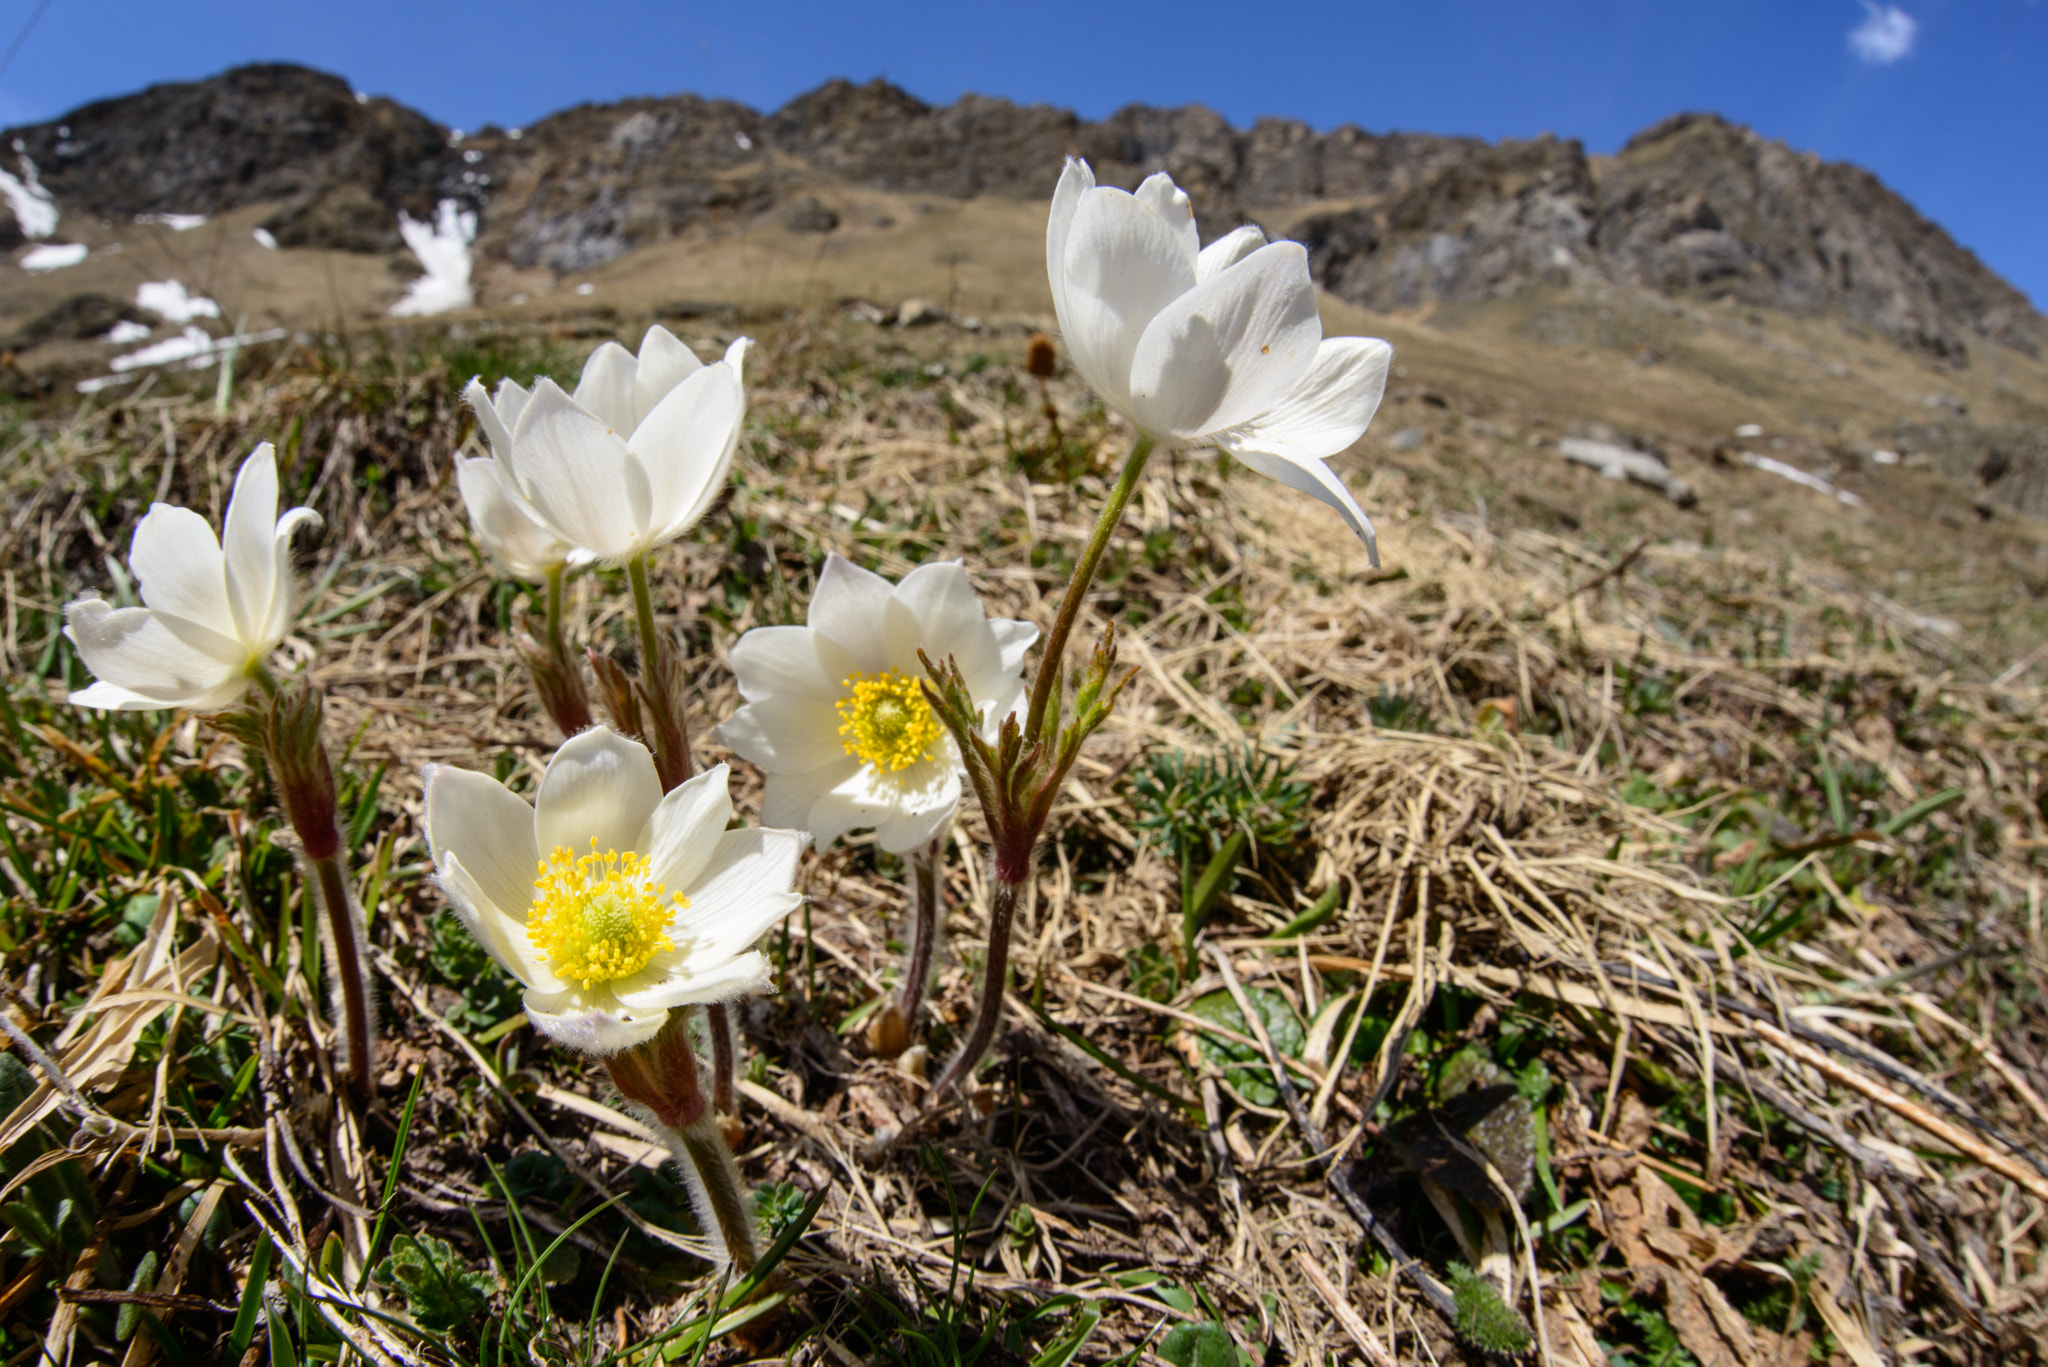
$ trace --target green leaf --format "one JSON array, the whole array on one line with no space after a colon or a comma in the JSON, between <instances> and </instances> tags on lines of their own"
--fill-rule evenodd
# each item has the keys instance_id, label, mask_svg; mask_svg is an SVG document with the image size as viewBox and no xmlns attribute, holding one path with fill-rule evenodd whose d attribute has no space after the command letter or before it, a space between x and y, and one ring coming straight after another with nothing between
<instances>
[{"instance_id":1,"label":"green leaf","mask_svg":"<svg viewBox=\"0 0 2048 1367\"><path fill-rule=\"evenodd\" d=\"M1876 828L1879 834L1889 836L1900 834L1962 798L1966 794L1963 787L1953 787L1938 792L1916 802L1895 816L1882 823Z\"/></svg>"},{"instance_id":2,"label":"green leaf","mask_svg":"<svg viewBox=\"0 0 2048 1367\"><path fill-rule=\"evenodd\" d=\"M1238 1367L1238 1353L1235 1343L1225 1325L1212 1321L1200 1323L1181 1322L1173 1326L1160 1341L1158 1356L1177 1367Z\"/></svg>"},{"instance_id":3,"label":"green leaf","mask_svg":"<svg viewBox=\"0 0 2048 1367\"><path fill-rule=\"evenodd\" d=\"M1217 903L1230 886L1248 843L1248 836L1240 830L1229 837L1209 862L1191 888L1184 889L1183 922L1183 949L1191 959L1196 936Z\"/></svg>"},{"instance_id":4,"label":"green leaf","mask_svg":"<svg viewBox=\"0 0 2048 1367\"><path fill-rule=\"evenodd\" d=\"M1342 892L1341 883L1333 882L1329 888L1309 907L1272 934L1269 938L1282 940L1305 935L1327 922L1337 912Z\"/></svg>"},{"instance_id":5,"label":"green leaf","mask_svg":"<svg viewBox=\"0 0 2048 1367\"><path fill-rule=\"evenodd\" d=\"M1267 1062L1257 1049L1202 1032L1197 1036L1204 1057L1223 1070L1227 1081L1243 1098L1259 1106L1276 1105L1280 1099ZM1246 990L1246 997L1257 1011L1276 1050L1287 1057L1299 1058L1305 1042L1305 1029L1286 997L1270 988L1253 987ZM1256 1039L1230 993L1218 990L1194 1001L1188 1012L1205 1021Z\"/></svg>"},{"instance_id":6,"label":"green leaf","mask_svg":"<svg viewBox=\"0 0 2048 1367\"><path fill-rule=\"evenodd\" d=\"M1059 1333L1047 1347L1030 1361L1030 1367L1067 1367L1087 1343L1101 1321L1102 1311L1100 1305L1094 1302L1083 1302L1075 1310Z\"/></svg>"}]
</instances>

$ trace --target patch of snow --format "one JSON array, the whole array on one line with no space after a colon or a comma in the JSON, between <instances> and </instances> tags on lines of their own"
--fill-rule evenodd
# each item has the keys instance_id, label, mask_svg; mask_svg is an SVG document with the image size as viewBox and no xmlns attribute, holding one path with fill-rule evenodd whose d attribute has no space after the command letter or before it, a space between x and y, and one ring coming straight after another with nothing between
<instances>
[{"instance_id":1,"label":"patch of snow","mask_svg":"<svg viewBox=\"0 0 2048 1367\"><path fill-rule=\"evenodd\" d=\"M48 237L55 229L60 216L49 191L40 184L36 166L23 154L19 159L22 174L20 178L0 169L0 195L4 195L24 236L33 239ZM17 139L14 144L17 152L21 150L21 141Z\"/></svg>"},{"instance_id":2,"label":"patch of snow","mask_svg":"<svg viewBox=\"0 0 2048 1367\"><path fill-rule=\"evenodd\" d=\"M1874 449L1868 455L1873 464L1889 466L1898 465L1902 458L1897 451L1886 449Z\"/></svg>"},{"instance_id":3,"label":"patch of snow","mask_svg":"<svg viewBox=\"0 0 2048 1367\"><path fill-rule=\"evenodd\" d=\"M358 91L353 92L355 102L361 105L367 104L370 97L366 92Z\"/></svg>"},{"instance_id":4,"label":"patch of snow","mask_svg":"<svg viewBox=\"0 0 2048 1367\"><path fill-rule=\"evenodd\" d=\"M139 224L152 224L164 226L178 232L190 231L204 225L207 221L206 215L197 214L157 213L137 215L134 221Z\"/></svg>"},{"instance_id":5,"label":"patch of snow","mask_svg":"<svg viewBox=\"0 0 2048 1367\"><path fill-rule=\"evenodd\" d=\"M478 149L468 149L463 152L463 159L466 164L474 165L483 159L483 152Z\"/></svg>"},{"instance_id":6,"label":"patch of snow","mask_svg":"<svg viewBox=\"0 0 2048 1367\"><path fill-rule=\"evenodd\" d=\"M466 137L465 131L460 129L451 129L448 137L449 147L459 147Z\"/></svg>"},{"instance_id":7,"label":"patch of snow","mask_svg":"<svg viewBox=\"0 0 2048 1367\"><path fill-rule=\"evenodd\" d=\"M1774 458L1745 451L1737 454L1743 464L1781 477L1831 497L1848 506L1860 506L1864 501L1860 496L1832 485L1829 481Z\"/></svg>"},{"instance_id":8,"label":"patch of snow","mask_svg":"<svg viewBox=\"0 0 2048 1367\"><path fill-rule=\"evenodd\" d=\"M1738 426L1734 429L1734 437L1745 439L1763 437L1764 431L1761 425L1754 423L1746 423Z\"/></svg>"},{"instance_id":9,"label":"patch of snow","mask_svg":"<svg viewBox=\"0 0 2048 1367\"><path fill-rule=\"evenodd\" d=\"M147 324L125 319L116 323L111 330L100 339L105 342L116 345L123 345L142 340L150 336L152 330Z\"/></svg>"},{"instance_id":10,"label":"patch of snow","mask_svg":"<svg viewBox=\"0 0 2048 1367\"><path fill-rule=\"evenodd\" d=\"M75 266L87 258L90 249L84 244L72 243L68 244L49 244L33 248L22 257L20 264L23 270L38 273Z\"/></svg>"},{"instance_id":11,"label":"patch of snow","mask_svg":"<svg viewBox=\"0 0 2048 1367\"><path fill-rule=\"evenodd\" d=\"M411 283L405 296L389 310L392 316L423 316L471 307L475 299L471 279L472 263L469 248L477 233L476 212L463 209L457 200L445 199L438 203L434 222L419 222L401 212L399 223L401 235L425 272Z\"/></svg>"},{"instance_id":12,"label":"patch of snow","mask_svg":"<svg viewBox=\"0 0 2048 1367\"><path fill-rule=\"evenodd\" d=\"M506 135L510 140L517 141L522 139L524 134L524 129L515 127L507 130Z\"/></svg>"},{"instance_id":13,"label":"patch of snow","mask_svg":"<svg viewBox=\"0 0 2048 1367\"><path fill-rule=\"evenodd\" d=\"M139 306L151 310L173 324L186 324L197 317L221 317L219 305L209 297L190 295L180 280L144 282L137 290L136 301Z\"/></svg>"},{"instance_id":14,"label":"patch of snow","mask_svg":"<svg viewBox=\"0 0 2048 1367\"><path fill-rule=\"evenodd\" d=\"M753 143L749 136L742 131L736 131L734 135L737 146L744 152L752 149Z\"/></svg>"},{"instance_id":15,"label":"patch of snow","mask_svg":"<svg viewBox=\"0 0 2048 1367\"><path fill-rule=\"evenodd\" d=\"M264 227L259 226L252 229L252 236L257 243L268 250L278 250L278 242L274 235Z\"/></svg>"},{"instance_id":16,"label":"patch of snow","mask_svg":"<svg viewBox=\"0 0 2048 1367\"><path fill-rule=\"evenodd\" d=\"M214 338L200 327L188 325L180 335L113 359L109 366L117 373L143 366L205 358L197 368L210 363L215 344Z\"/></svg>"},{"instance_id":17,"label":"patch of snow","mask_svg":"<svg viewBox=\"0 0 2048 1367\"><path fill-rule=\"evenodd\" d=\"M593 294L595 290L594 284L590 282L584 282L578 284L575 289L575 293L580 296L587 296Z\"/></svg>"}]
</instances>

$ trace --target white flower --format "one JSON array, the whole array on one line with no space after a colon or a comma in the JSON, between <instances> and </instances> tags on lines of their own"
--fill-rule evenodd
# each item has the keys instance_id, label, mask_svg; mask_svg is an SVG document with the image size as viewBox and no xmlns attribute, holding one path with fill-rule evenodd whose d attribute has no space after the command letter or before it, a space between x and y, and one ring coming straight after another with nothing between
<instances>
[{"instance_id":1,"label":"white flower","mask_svg":"<svg viewBox=\"0 0 2048 1367\"><path fill-rule=\"evenodd\" d=\"M957 810L965 771L955 742L923 698L920 647L936 662L954 657L991 735L1023 701L1022 659L1039 632L1030 622L987 618L960 561L920 565L895 585L835 554L829 557L809 606L806 626L756 627L734 644L729 657L745 704L717 730L719 740L766 772L763 821L806 829L821 846L854 827L872 825L885 852L903 853L933 838Z\"/></svg>"},{"instance_id":2,"label":"white flower","mask_svg":"<svg viewBox=\"0 0 2048 1367\"><path fill-rule=\"evenodd\" d=\"M70 696L74 705L123 710L190 708L215 712L236 702L287 632L293 611L288 542L297 528L320 518L304 506L277 516L278 480L272 445L257 446L238 472L224 520L224 538L217 538L206 520L188 509L156 503L135 528L129 560L144 607L115 608L95 597L68 606L66 633L99 682Z\"/></svg>"},{"instance_id":3,"label":"white flower","mask_svg":"<svg viewBox=\"0 0 2048 1367\"><path fill-rule=\"evenodd\" d=\"M738 338L719 361L707 365L659 325L647 332L637 359L616 343L601 345L588 360L573 398L545 377L529 393L502 386L495 404L479 404L480 388L469 396L484 425L505 482L540 526L573 548L570 560L621 562L639 557L677 537L703 516L722 488L737 446L745 405L741 363L750 341Z\"/></svg>"},{"instance_id":4,"label":"white flower","mask_svg":"<svg viewBox=\"0 0 2048 1367\"><path fill-rule=\"evenodd\" d=\"M728 1000L766 989L770 965L753 946L768 929L803 901L791 890L805 838L798 830L725 829L732 812L724 764L705 771L663 796L648 750L600 725L567 740L550 760L532 805L483 773L432 765L425 773L425 828L440 882L461 920L493 958L525 986L524 1009L536 1028L567 1047L599 1054L615 1053L654 1036L674 1006Z\"/></svg>"},{"instance_id":5,"label":"white flower","mask_svg":"<svg viewBox=\"0 0 2048 1367\"><path fill-rule=\"evenodd\" d=\"M1166 446L1187 449L1216 447L1258 471L1335 507L1378 561L1371 522L1326 462L1364 434L1384 392L1392 348L1376 338L1323 338L1306 252L1298 243L1268 243L1259 228L1247 225L1201 249L1189 198L1163 172L1144 180L1136 194L1097 185L1087 163L1070 158L1055 192L1047 229L1047 264L1056 311L1074 366L1108 405Z\"/></svg>"},{"instance_id":6,"label":"white flower","mask_svg":"<svg viewBox=\"0 0 2048 1367\"><path fill-rule=\"evenodd\" d=\"M510 575L535 582L545 582L551 572L575 560L574 548L543 526L531 515L506 477L502 458L511 441L509 433L530 397L528 391L508 377L500 381L495 399L487 393L479 380L473 379L463 392L492 448L492 457L456 457L457 481L475 536L491 559Z\"/></svg>"}]
</instances>

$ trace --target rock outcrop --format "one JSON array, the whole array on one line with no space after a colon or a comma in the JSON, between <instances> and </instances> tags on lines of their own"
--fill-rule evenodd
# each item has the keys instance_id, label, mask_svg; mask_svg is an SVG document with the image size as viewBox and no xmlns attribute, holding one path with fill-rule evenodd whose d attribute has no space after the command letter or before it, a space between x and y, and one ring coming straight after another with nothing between
<instances>
[{"instance_id":1,"label":"rock outcrop","mask_svg":"<svg viewBox=\"0 0 2048 1367\"><path fill-rule=\"evenodd\" d=\"M2048 325L2023 296L1866 171L1802 153L1711 115L1681 114L1641 133L1611 158L1589 158L1578 142L1549 137L1504 143L1343 127L1323 134L1291 120L1265 119L1242 131L1207 109L1130 106L1097 123L1060 109L973 96L936 107L884 82L830 82L770 114L687 95L575 107L522 130L486 129L464 140L395 102L355 95L341 79L295 66L256 66L90 105L53 123L1 133L35 164L60 204L103 214L214 212L251 202L283 203L267 225L281 245L395 251L397 213L426 217L436 200L453 196L480 213L479 252L521 268L584 272L664 238L743 227L772 214L793 232L832 233L839 219L816 192L843 186L938 197L1046 196L1066 155L1087 156L1103 183L1127 186L1166 169L1196 198L1205 240L1258 217L1309 244L1318 282L1340 297L1380 311L1493 299L1536 287L1633 286L1671 297L1734 298L1755 306L1851 319L1932 357L1961 365L1983 343L2040 355Z\"/></svg>"}]
</instances>

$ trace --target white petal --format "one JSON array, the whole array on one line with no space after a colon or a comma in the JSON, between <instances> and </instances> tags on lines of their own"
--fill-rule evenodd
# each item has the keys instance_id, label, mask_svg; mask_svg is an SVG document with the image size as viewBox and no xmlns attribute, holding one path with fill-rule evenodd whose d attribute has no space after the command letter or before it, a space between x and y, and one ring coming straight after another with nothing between
<instances>
[{"instance_id":1,"label":"white petal","mask_svg":"<svg viewBox=\"0 0 2048 1367\"><path fill-rule=\"evenodd\" d=\"M860 667L855 658L833 640L810 627L780 626L750 629L732 646L727 656L742 697L754 702L771 698L833 702L845 694L843 679Z\"/></svg>"},{"instance_id":2,"label":"white petal","mask_svg":"<svg viewBox=\"0 0 2048 1367\"><path fill-rule=\"evenodd\" d=\"M921 648L935 663L943 663L949 655L956 661L971 693L978 698L999 688L1003 675L1001 650L960 560L921 565L904 577L887 604L884 619L885 649L890 666L919 681L927 676L917 653Z\"/></svg>"},{"instance_id":3,"label":"white petal","mask_svg":"<svg viewBox=\"0 0 2048 1367\"><path fill-rule=\"evenodd\" d=\"M235 665L247 659L240 633L228 606L224 556L212 528L195 512L168 504L155 504L137 526L132 539L129 560L143 603L161 616L166 627L197 650Z\"/></svg>"},{"instance_id":4,"label":"white petal","mask_svg":"<svg viewBox=\"0 0 2048 1367\"><path fill-rule=\"evenodd\" d=\"M667 1005L625 1006L601 983L592 992L569 987L553 992L529 990L523 999L524 1012L536 1029L557 1043L576 1051L602 1056L616 1054L655 1037L667 1022Z\"/></svg>"},{"instance_id":5,"label":"white petal","mask_svg":"<svg viewBox=\"0 0 2048 1367\"><path fill-rule=\"evenodd\" d=\"M1268 243L1265 234L1255 225L1248 224L1237 229L1212 243L1201 251L1197 261L1196 275L1198 283L1207 281L1229 267L1237 264Z\"/></svg>"},{"instance_id":6,"label":"white petal","mask_svg":"<svg viewBox=\"0 0 2048 1367\"><path fill-rule=\"evenodd\" d=\"M114 609L96 598L69 605L65 633L71 639L85 665L99 679L132 696L148 700L148 707L219 710L240 697L251 684L241 664L231 664L193 648L174 634L146 608ZM109 694L85 690L78 696L82 705L106 707ZM135 706L122 701L122 710L135 710Z\"/></svg>"},{"instance_id":7,"label":"white petal","mask_svg":"<svg viewBox=\"0 0 2048 1367\"><path fill-rule=\"evenodd\" d=\"M535 798L535 841L544 856L561 847L581 856L594 846L598 851L645 852L649 818L663 797L653 762L647 749L600 724L565 741L549 761Z\"/></svg>"},{"instance_id":8,"label":"white petal","mask_svg":"<svg viewBox=\"0 0 2048 1367\"><path fill-rule=\"evenodd\" d=\"M838 761L845 753L838 712L831 697L799 697L782 695L746 704L717 728L716 739L742 757L770 773L807 772Z\"/></svg>"},{"instance_id":9,"label":"white petal","mask_svg":"<svg viewBox=\"0 0 2048 1367\"><path fill-rule=\"evenodd\" d=\"M949 767L941 775L936 785L919 791L917 803L885 814L876 823L877 844L887 853L903 854L929 842L956 814L962 792L962 777L958 771Z\"/></svg>"},{"instance_id":10,"label":"white petal","mask_svg":"<svg viewBox=\"0 0 2048 1367\"><path fill-rule=\"evenodd\" d=\"M628 447L647 469L651 511L648 525L658 531L654 544L673 538L694 523L721 491L736 443L744 406L744 392L732 367L721 362L699 368L657 403L632 435Z\"/></svg>"},{"instance_id":11,"label":"white petal","mask_svg":"<svg viewBox=\"0 0 2048 1367\"><path fill-rule=\"evenodd\" d=\"M508 433L514 428L531 396L530 391L508 377L500 380L493 402L499 419Z\"/></svg>"},{"instance_id":12,"label":"white petal","mask_svg":"<svg viewBox=\"0 0 2048 1367\"><path fill-rule=\"evenodd\" d=\"M1149 324L1169 304L1194 287L1194 258L1173 230L1157 213L1124 191L1101 186L1083 195L1072 219L1066 246L1063 330L1074 367L1112 408L1130 413L1132 359Z\"/></svg>"},{"instance_id":13,"label":"white petal","mask_svg":"<svg viewBox=\"0 0 2048 1367\"><path fill-rule=\"evenodd\" d=\"M1032 622L1013 619L990 619L989 625L995 636L1001 654L1002 670L1005 676L1015 678L1021 671L1024 658L1030 647L1040 638L1039 628Z\"/></svg>"},{"instance_id":14,"label":"white petal","mask_svg":"<svg viewBox=\"0 0 2048 1367\"><path fill-rule=\"evenodd\" d=\"M1245 424L1235 438L1232 449L1251 448L1299 459L1325 459L1347 449L1364 434L1384 394L1393 348L1380 339L1346 337L1324 339L1308 372L1280 401Z\"/></svg>"},{"instance_id":15,"label":"white petal","mask_svg":"<svg viewBox=\"0 0 2048 1367\"><path fill-rule=\"evenodd\" d=\"M1274 243L1171 303L1149 326L1135 351L1131 369L1132 415L1143 429L1178 439L1195 439L1246 421L1269 408L1296 385L1314 361L1322 330L1304 248L1294 243Z\"/></svg>"},{"instance_id":16,"label":"white petal","mask_svg":"<svg viewBox=\"0 0 2048 1367\"><path fill-rule=\"evenodd\" d=\"M533 900L538 862L533 806L487 775L444 765L428 765L424 778L424 828L436 866L442 868L448 855L457 855L490 903L523 922L525 910Z\"/></svg>"},{"instance_id":17,"label":"white petal","mask_svg":"<svg viewBox=\"0 0 2048 1367\"><path fill-rule=\"evenodd\" d=\"M449 850L438 864L439 883L463 924L494 961L529 988L551 993L564 990L566 986L537 954L526 930L527 902L509 908L492 901L457 853Z\"/></svg>"},{"instance_id":18,"label":"white petal","mask_svg":"<svg viewBox=\"0 0 2048 1367\"><path fill-rule=\"evenodd\" d=\"M757 952L749 952L686 974L679 973L653 979L646 985L621 990L615 995L621 1006L633 1011L658 1011L664 1019L670 1007L715 1002L724 1002L768 991L772 985L772 970L765 956ZM776 915L778 920L803 902L801 898L788 893L786 907Z\"/></svg>"},{"instance_id":19,"label":"white petal","mask_svg":"<svg viewBox=\"0 0 2048 1367\"><path fill-rule=\"evenodd\" d=\"M703 364L696 354L666 329L657 324L650 327L644 336L638 355L634 388L634 413L632 426L636 428L665 396Z\"/></svg>"},{"instance_id":20,"label":"white petal","mask_svg":"<svg viewBox=\"0 0 2048 1367\"><path fill-rule=\"evenodd\" d=\"M616 342L607 341L594 350L587 360L573 396L578 405L604 423L622 438L631 433L637 422L635 394L637 363L632 354Z\"/></svg>"},{"instance_id":21,"label":"white petal","mask_svg":"<svg viewBox=\"0 0 2048 1367\"><path fill-rule=\"evenodd\" d=\"M464 400L472 410L493 454L501 457L510 445L510 423L517 420L501 413L493 403L478 377L473 377L463 391Z\"/></svg>"},{"instance_id":22,"label":"white petal","mask_svg":"<svg viewBox=\"0 0 2048 1367\"><path fill-rule=\"evenodd\" d=\"M1200 250L1198 233L1190 199L1165 172L1160 172L1146 178L1135 193L1137 199L1155 212L1174 233L1192 263L1196 262Z\"/></svg>"},{"instance_id":23,"label":"white petal","mask_svg":"<svg viewBox=\"0 0 2048 1367\"><path fill-rule=\"evenodd\" d=\"M960 773L953 759L955 752L949 744L934 748L944 752L944 758L935 755L896 773L883 775L871 764L864 764L853 774L839 783L814 806L813 817L826 827L843 821L840 830L872 825L878 829L891 817L907 815L917 816L955 809L961 792Z\"/></svg>"},{"instance_id":24,"label":"white petal","mask_svg":"<svg viewBox=\"0 0 2048 1367\"><path fill-rule=\"evenodd\" d=\"M510 485L498 460L487 457L456 457L458 487L479 543L506 574L542 583L552 568L566 563L570 547L530 516Z\"/></svg>"},{"instance_id":25,"label":"white petal","mask_svg":"<svg viewBox=\"0 0 2048 1367\"><path fill-rule=\"evenodd\" d=\"M651 818L649 858L651 878L673 893L688 893L712 859L733 812L728 786L730 768L722 763L696 775L663 797Z\"/></svg>"},{"instance_id":26,"label":"white petal","mask_svg":"<svg viewBox=\"0 0 2048 1367\"><path fill-rule=\"evenodd\" d=\"M71 705L96 709L126 711L163 710L172 705L163 703L105 681L98 681L83 689L67 694L67 702Z\"/></svg>"},{"instance_id":27,"label":"white petal","mask_svg":"<svg viewBox=\"0 0 2048 1367\"><path fill-rule=\"evenodd\" d=\"M895 588L885 577L862 568L835 552L829 554L808 607L807 624L849 651L862 671L877 672L885 667L882 645L885 606Z\"/></svg>"},{"instance_id":28,"label":"white petal","mask_svg":"<svg viewBox=\"0 0 2048 1367\"><path fill-rule=\"evenodd\" d=\"M272 598L278 587L275 541L277 518L278 483L273 447L268 442L260 444L240 466L227 509L221 544L224 555L227 605L239 639L246 644L259 641L272 614Z\"/></svg>"},{"instance_id":29,"label":"white petal","mask_svg":"<svg viewBox=\"0 0 2048 1367\"><path fill-rule=\"evenodd\" d=\"M752 339L742 335L729 344L722 358L727 365L731 367L736 377L744 384L744 359L753 344Z\"/></svg>"},{"instance_id":30,"label":"white petal","mask_svg":"<svg viewBox=\"0 0 2048 1367\"><path fill-rule=\"evenodd\" d=\"M633 497L646 498L644 482L632 483L627 468L632 462L623 439L577 405L550 380L541 379L514 430L512 444L504 458L505 471L537 517L564 540L602 559L619 559L635 552L646 523L647 504L634 507Z\"/></svg>"},{"instance_id":31,"label":"white petal","mask_svg":"<svg viewBox=\"0 0 2048 1367\"><path fill-rule=\"evenodd\" d=\"M1047 270L1061 333L1071 337L1066 305L1066 248L1072 221L1082 195L1096 185L1092 169L1084 160L1069 157L1056 187L1048 220L1047 235Z\"/></svg>"},{"instance_id":32,"label":"white petal","mask_svg":"<svg viewBox=\"0 0 2048 1367\"><path fill-rule=\"evenodd\" d=\"M806 773L771 771L766 776L761 818L765 825L803 830L810 833L815 847L827 845L857 822L834 827L818 820L817 805L826 794L853 775L862 765L857 758L842 754L835 762Z\"/></svg>"},{"instance_id":33,"label":"white petal","mask_svg":"<svg viewBox=\"0 0 2048 1367\"><path fill-rule=\"evenodd\" d=\"M672 919L670 935L693 963L711 964L733 957L752 947L789 909L799 860L809 838L801 831L747 828L724 832L694 885L682 889L690 904Z\"/></svg>"},{"instance_id":34,"label":"white petal","mask_svg":"<svg viewBox=\"0 0 2048 1367\"><path fill-rule=\"evenodd\" d=\"M257 644L265 655L282 641L290 626L294 605L294 585L291 570L291 539L300 526L319 526L322 520L311 508L298 507L289 510L277 521L272 541L274 568L274 587L270 602L269 615Z\"/></svg>"},{"instance_id":35,"label":"white petal","mask_svg":"<svg viewBox=\"0 0 2048 1367\"><path fill-rule=\"evenodd\" d=\"M1312 495L1338 511L1347 524L1366 546L1371 567L1379 567L1374 529L1369 519L1346 487L1325 462L1312 459L1294 459L1261 450L1231 447L1230 454L1254 470L1287 486Z\"/></svg>"}]
</instances>

